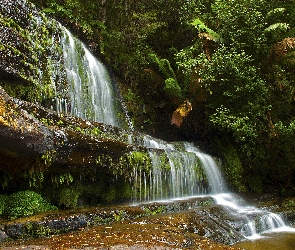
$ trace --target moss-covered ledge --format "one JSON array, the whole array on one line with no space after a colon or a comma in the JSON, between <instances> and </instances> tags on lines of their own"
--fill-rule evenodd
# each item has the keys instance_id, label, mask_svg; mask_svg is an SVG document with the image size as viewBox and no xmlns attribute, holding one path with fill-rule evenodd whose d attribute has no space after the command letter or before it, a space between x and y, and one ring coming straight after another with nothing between
<instances>
[{"instance_id":1,"label":"moss-covered ledge","mask_svg":"<svg viewBox=\"0 0 295 250\"><path fill-rule=\"evenodd\" d=\"M0 153L2 156L11 157L15 159L34 158L41 157L46 165L79 165L83 166L92 165L97 165L97 157L103 155L107 155L113 159L117 159L124 154L135 149L135 145L131 146L121 141L110 138L106 138L106 134L103 132L105 125L97 123L90 123L79 118L63 115L34 104L22 101L11 97L0 87ZM0 170L4 167L1 164Z\"/></svg>"}]
</instances>

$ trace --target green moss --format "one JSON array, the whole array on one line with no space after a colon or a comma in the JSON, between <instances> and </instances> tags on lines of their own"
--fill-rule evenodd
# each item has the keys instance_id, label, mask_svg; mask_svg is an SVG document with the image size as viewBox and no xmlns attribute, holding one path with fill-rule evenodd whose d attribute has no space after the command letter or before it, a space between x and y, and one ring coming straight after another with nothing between
<instances>
[{"instance_id":1,"label":"green moss","mask_svg":"<svg viewBox=\"0 0 295 250\"><path fill-rule=\"evenodd\" d=\"M55 157L57 152L55 151L57 150L49 150L45 152L42 156L43 157L41 157L44 162L45 166L50 166L54 160Z\"/></svg>"},{"instance_id":2,"label":"green moss","mask_svg":"<svg viewBox=\"0 0 295 250\"><path fill-rule=\"evenodd\" d=\"M54 235L69 231L66 228L61 230L52 229L35 222L31 222L24 225L24 230L25 232L22 236L21 234L21 238L29 238L33 237L34 238L47 237L51 235Z\"/></svg>"},{"instance_id":3,"label":"green moss","mask_svg":"<svg viewBox=\"0 0 295 250\"><path fill-rule=\"evenodd\" d=\"M180 98L181 98L182 94L181 93L181 89L176 80L172 78L169 78L165 80L165 86L164 88L167 93L172 96L174 96Z\"/></svg>"},{"instance_id":4,"label":"green moss","mask_svg":"<svg viewBox=\"0 0 295 250\"><path fill-rule=\"evenodd\" d=\"M58 173L60 174L56 174L52 176L51 175L51 180L54 186L57 187L60 185L64 184L64 183L68 185L74 181L74 179L71 173Z\"/></svg>"},{"instance_id":5,"label":"green moss","mask_svg":"<svg viewBox=\"0 0 295 250\"><path fill-rule=\"evenodd\" d=\"M295 206L295 198L291 198L286 200L282 203L282 207L285 208L294 208Z\"/></svg>"}]
</instances>

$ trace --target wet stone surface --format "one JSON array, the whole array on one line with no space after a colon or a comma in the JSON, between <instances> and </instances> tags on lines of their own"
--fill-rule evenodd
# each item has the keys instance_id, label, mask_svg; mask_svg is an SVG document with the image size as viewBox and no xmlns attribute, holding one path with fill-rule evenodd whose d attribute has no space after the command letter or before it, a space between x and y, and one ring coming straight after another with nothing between
<instances>
[{"instance_id":1,"label":"wet stone surface","mask_svg":"<svg viewBox=\"0 0 295 250\"><path fill-rule=\"evenodd\" d=\"M148 217L144 217L131 221L126 221L116 222L108 225L94 226L74 232L51 237L31 240L4 243L1 249L88 249L235 249L232 247L215 243L194 233L188 232L183 229L184 225L184 218L179 214L166 214L164 215L156 215Z\"/></svg>"},{"instance_id":2,"label":"wet stone surface","mask_svg":"<svg viewBox=\"0 0 295 250\"><path fill-rule=\"evenodd\" d=\"M239 235L230 233L228 228L210 214L213 209L216 213L220 213L220 208L204 198L191 199L191 200L163 203L153 203L134 206L98 207L90 209L84 209L72 211L67 211L41 215L11 222L3 223L2 226L5 230L10 229L9 233L12 240L5 242L0 245L1 249L235 249L225 244L233 241L235 242L240 240ZM51 228L52 232L46 231ZM31 233L30 238L26 237ZM42 232L39 236L37 232ZM21 239L23 236L27 240ZM55 232L59 232L58 236Z\"/></svg>"},{"instance_id":3,"label":"wet stone surface","mask_svg":"<svg viewBox=\"0 0 295 250\"><path fill-rule=\"evenodd\" d=\"M55 213L39 215L34 217L26 218L8 222L2 221L0 229L5 232L4 237L11 236L7 229L11 227L15 229L15 232L23 232L25 240L20 238L1 243L0 248L9 250L12 249L237 249L232 244L246 240L244 239L239 230L243 224L242 220L236 218L233 213L224 207L214 204L211 197L200 197L187 200L181 200L170 202L158 202L145 204L131 205L120 205L103 207L87 208L69 211L59 211ZM278 208L283 208L280 201L273 200L272 202L260 200L255 203L263 208L269 206L278 212ZM42 234L32 233L31 238L25 237L28 232L28 227L26 223L40 225L45 227L35 227L36 230L44 233ZM49 234L46 228L52 227L53 231ZM292 209L288 207L287 212ZM282 210L280 212L284 214Z\"/></svg>"}]
</instances>

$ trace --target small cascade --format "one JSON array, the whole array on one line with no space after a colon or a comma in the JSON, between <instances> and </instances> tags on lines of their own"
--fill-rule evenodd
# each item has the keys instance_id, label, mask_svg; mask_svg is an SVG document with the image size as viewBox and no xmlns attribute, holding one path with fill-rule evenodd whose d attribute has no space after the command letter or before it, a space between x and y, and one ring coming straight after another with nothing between
<instances>
[{"instance_id":1,"label":"small cascade","mask_svg":"<svg viewBox=\"0 0 295 250\"><path fill-rule=\"evenodd\" d=\"M67 79L68 83L69 103L64 99L57 99L57 112L70 112L72 115L77 116L85 120L96 121L106 124L115 126L119 126L116 109L115 106L116 100L110 77L104 65L95 58L89 51L82 42L72 36L72 35L66 28L62 27L64 31L64 35L62 43L64 54L64 63L66 70Z\"/></svg>"},{"instance_id":2,"label":"small cascade","mask_svg":"<svg viewBox=\"0 0 295 250\"><path fill-rule=\"evenodd\" d=\"M210 155L202 153L202 152L191 143L185 143L185 150L193 153L199 158L202 163L203 168L206 173L208 180L211 192L211 193L215 194L216 193L224 193L226 190L226 185L221 173L221 172L215 161Z\"/></svg>"},{"instance_id":3,"label":"small cascade","mask_svg":"<svg viewBox=\"0 0 295 250\"><path fill-rule=\"evenodd\" d=\"M227 208L232 217L237 218L242 221L243 226L240 228L240 232L245 238L250 239L255 239L261 237L261 233L272 231L291 231L295 232L295 229L286 226L286 225L280 216L274 213L251 206L245 203L239 205L238 201L240 198L233 194L229 193L223 193L217 194L212 196L215 200L217 204Z\"/></svg>"},{"instance_id":4,"label":"small cascade","mask_svg":"<svg viewBox=\"0 0 295 250\"><path fill-rule=\"evenodd\" d=\"M145 173L139 166L139 169L134 169L136 188L134 191L134 202L143 201L160 200L174 198L195 196L201 194L216 193L216 187L213 183L219 183L218 187L221 191L225 185L219 171L217 171L218 167L212 157L199 151L193 144L184 143L180 142L175 144L169 143L146 136L144 136L142 145L148 149L152 167L149 172ZM215 176L208 177L210 173L206 173L209 169L216 171Z\"/></svg>"},{"instance_id":5,"label":"small cascade","mask_svg":"<svg viewBox=\"0 0 295 250\"><path fill-rule=\"evenodd\" d=\"M140 167L138 170L134 169L135 183L139 183L135 192L134 202L141 202L166 200L178 198L183 199L203 195L207 196L210 195L216 202L216 204L226 208L227 213L229 213L230 217L239 222L239 233L246 238L253 239L260 237L261 233L277 230L293 230L286 226L284 222L279 215L251 206L245 203L237 202L242 199L235 194L229 193L219 167L213 157L202 152L191 143L185 142L169 143L146 136L145 136L142 142L144 146L150 150L149 153L152 165L149 173L144 172ZM160 150L163 154L158 154Z\"/></svg>"}]
</instances>

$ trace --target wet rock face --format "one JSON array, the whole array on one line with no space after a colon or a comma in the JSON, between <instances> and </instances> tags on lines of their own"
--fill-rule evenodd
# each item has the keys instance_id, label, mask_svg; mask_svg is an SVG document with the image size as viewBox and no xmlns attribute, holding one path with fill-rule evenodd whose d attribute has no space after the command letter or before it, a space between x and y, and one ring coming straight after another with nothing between
<instances>
[{"instance_id":1,"label":"wet rock face","mask_svg":"<svg viewBox=\"0 0 295 250\"><path fill-rule=\"evenodd\" d=\"M89 135L84 133L93 129L103 131L105 125L97 123L92 124L79 118L62 115L35 104L19 100L11 97L0 87L0 155L2 159L10 157L17 161L17 159L28 161L29 156L33 159L43 156L45 165L49 167L50 163L54 163L51 170L55 168L67 166L98 166L96 159L99 156L106 154L113 158L115 162L122 155L127 152L131 151L134 147L130 146L125 143L116 140L108 139L99 136ZM0 166L0 170L12 172L16 165L13 161L11 163L5 162ZM61 123L60 127L54 123ZM52 162L47 161L52 160Z\"/></svg>"},{"instance_id":2,"label":"wet rock face","mask_svg":"<svg viewBox=\"0 0 295 250\"><path fill-rule=\"evenodd\" d=\"M1 35L0 40L0 71L12 74L17 77L28 83L36 85L43 85L55 83L57 85L61 84L64 80L65 71L58 66L62 64L62 51L60 48L60 29L57 22L46 17L36 9L34 5L26 1L18 0L0 0L0 31ZM41 97L35 99L40 102ZM36 94L37 95L38 89L36 88Z\"/></svg>"},{"instance_id":3,"label":"wet rock face","mask_svg":"<svg viewBox=\"0 0 295 250\"><path fill-rule=\"evenodd\" d=\"M8 240L9 237L4 231L0 230L0 242L6 242L4 241Z\"/></svg>"},{"instance_id":4,"label":"wet rock face","mask_svg":"<svg viewBox=\"0 0 295 250\"><path fill-rule=\"evenodd\" d=\"M6 94L2 88L0 88L0 150L5 151L9 151L15 153L20 153L24 155L32 155L44 153L45 151L53 148L53 134L50 130L31 115L25 110L21 107L26 103L15 99Z\"/></svg>"}]
</instances>

